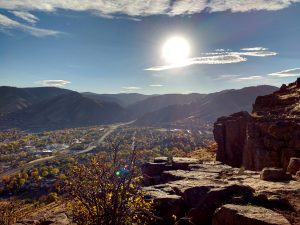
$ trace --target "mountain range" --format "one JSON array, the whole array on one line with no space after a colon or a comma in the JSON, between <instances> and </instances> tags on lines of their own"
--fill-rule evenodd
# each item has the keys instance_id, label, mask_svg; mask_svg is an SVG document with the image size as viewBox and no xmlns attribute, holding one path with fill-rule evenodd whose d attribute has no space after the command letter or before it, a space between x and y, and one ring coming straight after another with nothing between
<instances>
[{"instance_id":1,"label":"mountain range","mask_svg":"<svg viewBox=\"0 0 300 225\"><path fill-rule=\"evenodd\" d=\"M208 94L197 94L199 93L185 94L145 95L136 93L106 94L99 94L88 92L81 93L65 89L53 87L20 88L4 86L0 87L0 129L6 129L15 127L25 129L36 130L59 129L67 127L74 127L130 121L135 120L134 125L139 126L167 126L178 123L185 124L193 124L192 119L206 123L212 123L220 116L225 116L238 111L251 111L254 102L257 96L267 95L279 89L273 86L261 85L262 86L248 87L237 90L226 90L219 92Z\"/></svg>"}]
</instances>

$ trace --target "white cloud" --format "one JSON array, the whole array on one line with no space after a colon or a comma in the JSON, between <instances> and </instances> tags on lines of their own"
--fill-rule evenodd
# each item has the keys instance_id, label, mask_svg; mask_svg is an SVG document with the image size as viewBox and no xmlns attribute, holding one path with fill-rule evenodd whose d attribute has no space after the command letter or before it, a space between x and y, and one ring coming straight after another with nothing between
<instances>
[{"instance_id":1,"label":"white cloud","mask_svg":"<svg viewBox=\"0 0 300 225\"><path fill-rule=\"evenodd\" d=\"M39 11L52 12L59 9L78 11L87 11L96 12L100 15L118 14L124 14L130 16L143 16L164 14L172 16L199 13L204 11L213 12L217 12L229 10L233 12L244 12L256 10L266 10L271 11L280 10L288 7L294 3L300 2L300 0L223 0L145 0L86 0L11 0L0 0L0 8L9 10L28 11Z\"/></svg>"},{"instance_id":2,"label":"white cloud","mask_svg":"<svg viewBox=\"0 0 300 225\"><path fill-rule=\"evenodd\" d=\"M51 36L55 36L63 33L58 31L53 30L45 29L38 28L22 24L16 21L11 19L4 15L0 14L0 28L5 29L16 29L24 31L31 34L32 35L38 37Z\"/></svg>"},{"instance_id":3,"label":"white cloud","mask_svg":"<svg viewBox=\"0 0 300 225\"><path fill-rule=\"evenodd\" d=\"M217 12L230 10L232 12L238 12L257 11L262 10L273 11L280 10L288 7L292 4L300 1L298 0L212 0L208 3L209 11L213 12Z\"/></svg>"},{"instance_id":4,"label":"white cloud","mask_svg":"<svg viewBox=\"0 0 300 225\"><path fill-rule=\"evenodd\" d=\"M32 14L28 12L22 11L11 11L11 13L15 15L15 16L20 18L24 20L29 23L34 24L39 20L37 17Z\"/></svg>"},{"instance_id":5,"label":"white cloud","mask_svg":"<svg viewBox=\"0 0 300 225\"><path fill-rule=\"evenodd\" d=\"M238 52L235 54L247 56L261 57L274 56L278 54L279 53L268 51L251 51L247 52Z\"/></svg>"},{"instance_id":6,"label":"white cloud","mask_svg":"<svg viewBox=\"0 0 300 225\"><path fill-rule=\"evenodd\" d=\"M123 91L122 89L121 93L133 93L137 91L143 89L141 87L131 86L125 86L127 87L122 87Z\"/></svg>"},{"instance_id":7,"label":"white cloud","mask_svg":"<svg viewBox=\"0 0 300 225\"><path fill-rule=\"evenodd\" d=\"M245 56L260 57L274 56L278 54L276 52L266 51L244 51L240 52L222 51L216 51L218 52L202 53L200 54L204 56L201 56L187 59L181 63L176 64L172 64L147 68L144 70L153 71L160 71L172 69L185 67L198 64L212 65L217 64L228 64L244 62L248 60Z\"/></svg>"},{"instance_id":8,"label":"white cloud","mask_svg":"<svg viewBox=\"0 0 300 225\"><path fill-rule=\"evenodd\" d=\"M225 75L221 75L214 79L215 80L228 80L226 79L230 80L241 76L239 75L233 75L229 74L227 75L226 73Z\"/></svg>"},{"instance_id":9,"label":"white cloud","mask_svg":"<svg viewBox=\"0 0 300 225\"><path fill-rule=\"evenodd\" d=\"M204 64L208 65L219 64L228 64L242 62L247 60L247 59L238 55L233 55L227 54L229 55L219 55L209 56L197 57L188 59L181 63L175 64L165 65L163 66L151 67L144 70L153 71L160 71L172 69L185 67L198 64Z\"/></svg>"},{"instance_id":10,"label":"white cloud","mask_svg":"<svg viewBox=\"0 0 300 225\"><path fill-rule=\"evenodd\" d=\"M242 80L240 81L247 80L254 80L261 79L264 77L257 75L255 76L251 76L247 77L237 78L237 80Z\"/></svg>"},{"instance_id":11,"label":"white cloud","mask_svg":"<svg viewBox=\"0 0 300 225\"><path fill-rule=\"evenodd\" d=\"M43 86L61 87L65 87L64 86L71 83L70 81L62 80L44 80L40 81L37 81L36 83Z\"/></svg>"},{"instance_id":12,"label":"white cloud","mask_svg":"<svg viewBox=\"0 0 300 225\"><path fill-rule=\"evenodd\" d=\"M60 10L83 11L88 11L92 13L106 18L125 19L131 19L137 21L142 17L154 15L167 15L171 16L182 15L186 15L200 13L204 11L209 12L231 11L232 12L242 12L262 10L272 11L279 10L289 7L294 3L300 2L300 0L112 0L32 0L0 0L0 9L9 10L16 16L32 24L36 23L39 19L31 13L32 11L53 12ZM56 35L57 31L36 28L20 24L13 26L9 28L22 29L36 36ZM123 16L117 16L123 14L127 16Z\"/></svg>"},{"instance_id":13,"label":"white cloud","mask_svg":"<svg viewBox=\"0 0 300 225\"><path fill-rule=\"evenodd\" d=\"M152 84L148 86L152 87L163 87L165 85L157 84Z\"/></svg>"},{"instance_id":14,"label":"white cloud","mask_svg":"<svg viewBox=\"0 0 300 225\"><path fill-rule=\"evenodd\" d=\"M128 87L121 87L124 89L133 91L134 90L140 90L141 88L142 87L130 86Z\"/></svg>"},{"instance_id":15,"label":"white cloud","mask_svg":"<svg viewBox=\"0 0 300 225\"><path fill-rule=\"evenodd\" d=\"M175 1L169 12L170 15L176 15L189 14L193 14L195 13L204 11L208 5L206 0L178 0L176 1Z\"/></svg>"},{"instance_id":16,"label":"white cloud","mask_svg":"<svg viewBox=\"0 0 300 225\"><path fill-rule=\"evenodd\" d=\"M167 9L169 8L170 0L148 0L144 1L138 0L113 0L115 1L107 0L47 0L9 0L11 1L4 0L0 0L0 8L11 10L25 10L30 11L37 10L41 11L52 12L58 9L70 10L77 11L87 11L96 12L100 15L116 14L117 13L125 14L131 16L145 16L150 15L165 14Z\"/></svg>"},{"instance_id":17,"label":"white cloud","mask_svg":"<svg viewBox=\"0 0 300 225\"><path fill-rule=\"evenodd\" d=\"M290 69L282 71L269 74L270 76L283 77L297 77L299 76L300 78L300 68L293 68L295 69Z\"/></svg>"},{"instance_id":18,"label":"white cloud","mask_svg":"<svg viewBox=\"0 0 300 225\"><path fill-rule=\"evenodd\" d=\"M240 50L245 51L264 51L268 50L268 48L260 47L253 47L249 48L243 48Z\"/></svg>"}]
</instances>

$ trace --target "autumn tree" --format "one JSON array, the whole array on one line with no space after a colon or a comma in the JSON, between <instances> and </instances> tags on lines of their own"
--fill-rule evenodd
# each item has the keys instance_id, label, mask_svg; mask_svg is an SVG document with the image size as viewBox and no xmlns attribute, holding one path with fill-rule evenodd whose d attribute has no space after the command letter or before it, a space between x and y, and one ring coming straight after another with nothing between
<instances>
[{"instance_id":1,"label":"autumn tree","mask_svg":"<svg viewBox=\"0 0 300 225\"><path fill-rule=\"evenodd\" d=\"M137 160L137 152L134 146L121 151L121 142L110 145L111 149L111 153L100 153L94 156L85 163L76 163L71 167L69 172L65 181L65 185L63 189L67 196L67 201L74 214L74 219L78 224L105 225L117 225L146 224L151 218L151 210L152 202L145 200L143 191L141 190L139 174L136 164Z\"/></svg>"}]
</instances>

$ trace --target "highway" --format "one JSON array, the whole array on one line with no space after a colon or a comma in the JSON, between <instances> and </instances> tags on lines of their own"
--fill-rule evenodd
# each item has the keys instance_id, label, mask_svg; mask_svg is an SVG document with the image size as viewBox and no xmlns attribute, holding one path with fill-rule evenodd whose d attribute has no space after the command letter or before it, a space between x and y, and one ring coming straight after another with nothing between
<instances>
[{"instance_id":1,"label":"highway","mask_svg":"<svg viewBox=\"0 0 300 225\"><path fill-rule=\"evenodd\" d=\"M75 152L68 150L64 153L59 155L54 156L50 156L34 160L23 165L17 168L12 169L0 174L0 178L4 176L10 176L23 170L27 170L35 166L45 162L50 161L54 159L62 159L70 155L77 155L86 153L92 151L96 146L101 144L105 139L108 135L109 135L115 130L121 126L127 125L133 122L129 122L127 123L113 124L109 126L109 127L105 133L100 137L98 141L96 141L96 144L90 145L85 149L80 151Z\"/></svg>"}]
</instances>

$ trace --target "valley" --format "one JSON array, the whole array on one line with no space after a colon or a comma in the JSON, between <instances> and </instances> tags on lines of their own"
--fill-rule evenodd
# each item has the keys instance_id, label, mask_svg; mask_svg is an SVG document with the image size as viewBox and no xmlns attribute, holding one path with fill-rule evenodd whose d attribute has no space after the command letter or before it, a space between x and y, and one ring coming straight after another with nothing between
<instances>
[{"instance_id":1,"label":"valley","mask_svg":"<svg viewBox=\"0 0 300 225\"><path fill-rule=\"evenodd\" d=\"M2 112L1 120L0 145L0 197L8 200L9 204L18 204L17 208L20 216L11 218L23 218L25 212L28 218L40 219L41 215L52 205L48 220L67 221L75 215L62 204L69 192L64 191L68 179L91 182L98 173L90 174L95 158L100 158L97 164L100 170L104 169L106 164L100 161L108 157L119 159L107 169L119 176L130 167L132 158L138 170L136 175L142 179L143 193L154 201L153 209L161 218L163 222L158 221L154 224L173 224L173 220L181 217L185 211L196 224L210 223L217 207L227 201L231 202L234 195L246 191L241 197L246 201L259 206L268 207L270 200L261 201L254 192L260 193L268 199L276 194L281 196L285 195L287 199L299 198L299 194L290 194L298 191L298 183L292 179L286 186L290 189L281 194L282 184L275 185L265 181L260 181L259 172L245 171L239 160L240 154L227 152L242 146L243 140L233 140L244 134L243 120L250 121L249 117L260 121L262 116L270 115L265 113L272 108L272 113L279 115L275 111L275 106L264 103L262 99L268 99L278 105L278 110L284 112L283 117L297 117L298 113L294 106L298 101L297 91L298 81L289 85L287 89L268 86L249 87L238 90L227 90L206 95L202 94L181 95L177 94L148 96L136 94L121 94L114 96L70 92L66 90L56 90L53 94L34 101L22 94L13 89L14 96L17 100L11 102L10 106L3 104L0 108ZM186 192L193 189L206 190L208 195L223 189L227 194L217 199L216 205L207 203L210 207L207 215L199 218L193 214L193 210L203 210L200 206L195 208L188 198L195 198ZM81 177L81 172L71 179L72 171L76 172L83 165L89 165L86 171L91 178ZM279 211L292 221L298 221L298 217L290 214L286 211ZM39 213L31 213L33 205L38 205ZM257 163L269 165L271 162L259 159ZM208 201L205 194L196 201ZM239 110L243 111L227 117L223 116ZM168 210L159 208L168 203ZM24 102L29 101L21 107L16 102ZM288 224L285 218L275 215ZM233 168L220 162L241 168ZM109 177L108 187L113 182ZM271 207L286 207L276 204ZM102 178L96 178L95 182L100 182ZM299 210L298 205L294 204L295 210ZM214 124L214 118L221 116ZM252 99L256 99L252 109ZM236 121L242 124L236 127ZM264 158L274 159L268 155ZM112 101L105 103L103 99ZM265 192L267 186L270 193ZM87 188L84 193L90 193ZM248 185L252 188L244 187Z\"/></svg>"},{"instance_id":2,"label":"valley","mask_svg":"<svg viewBox=\"0 0 300 225\"><path fill-rule=\"evenodd\" d=\"M300 0L54 0L0 0L0 225L300 225L300 31L299 27Z\"/></svg>"}]
</instances>

